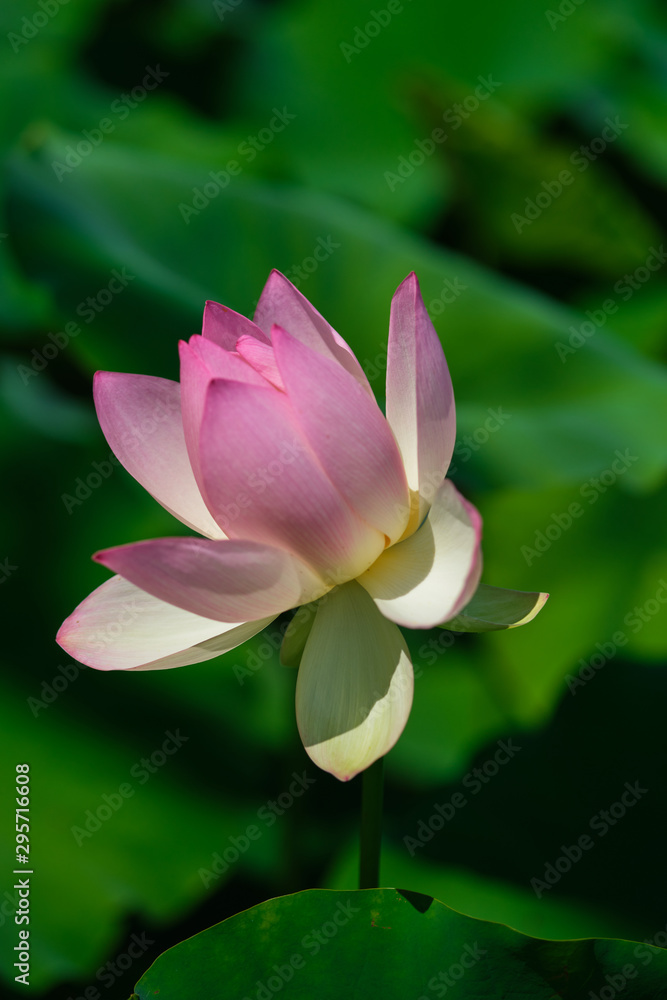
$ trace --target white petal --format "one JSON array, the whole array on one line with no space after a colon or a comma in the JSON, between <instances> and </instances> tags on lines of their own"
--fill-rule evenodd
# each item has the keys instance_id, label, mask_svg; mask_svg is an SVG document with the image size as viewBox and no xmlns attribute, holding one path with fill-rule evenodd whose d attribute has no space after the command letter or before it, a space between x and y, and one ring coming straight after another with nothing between
<instances>
[{"instance_id":1,"label":"white petal","mask_svg":"<svg viewBox=\"0 0 667 1000\"><path fill-rule=\"evenodd\" d=\"M233 648L263 629L274 617L268 617L257 621L241 623L223 623L202 617L159 600L119 576L114 576L91 593L63 623L57 637L59 644L75 659L97 669L160 669L200 662Z\"/></svg>"},{"instance_id":2,"label":"white petal","mask_svg":"<svg viewBox=\"0 0 667 1000\"><path fill-rule=\"evenodd\" d=\"M363 588L352 581L333 590L318 602L315 620L307 640L299 668L296 692L296 708L299 731L306 750L316 765L345 782L388 752L400 736L410 712L413 694L413 672L408 650L399 629L381 615Z\"/></svg>"},{"instance_id":3,"label":"white petal","mask_svg":"<svg viewBox=\"0 0 667 1000\"><path fill-rule=\"evenodd\" d=\"M449 480L445 480L435 495L428 517L414 534L386 550L367 571L358 578L359 583L366 589L383 615L399 624L413 628L430 628L452 618L471 600L481 576L482 560L480 547L481 533L481 518L477 510L462 497Z\"/></svg>"}]
</instances>

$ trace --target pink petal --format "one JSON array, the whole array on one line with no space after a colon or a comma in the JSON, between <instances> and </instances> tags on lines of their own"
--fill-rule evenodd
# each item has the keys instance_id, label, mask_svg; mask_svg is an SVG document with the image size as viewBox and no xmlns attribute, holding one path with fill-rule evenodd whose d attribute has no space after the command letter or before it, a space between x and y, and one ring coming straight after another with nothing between
<instances>
[{"instance_id":1,"label":"pink petal","mask_svg":"<svg viewBox=\"0 0 667 1000\"><path fill-rule=\"evenodd\" d=\"M430 628L454 618L471 599L478 585L482 568L480 544L482 521L477 509L460 495L449 479L445 480L435 496L427 518L415 533L385 551L369 570L358 578L358 582L367 590L384 616L400 625L412 628Z\"/></svg>"},{"instance_id":2,"label":"pink petal","mask_svg":"<svg viewBox=\"0 0 667 1000\"><path fill-rule=\"evenodd\" d=\"M392 300L388 348L386 387L386 414L402 454L409 487L420 494L419 524L430 505L430 498L445 476L453 453L456 431L454 398L451 380L440 341L426 310L415 274L411 273L398 288Z\"/></svg>"},{"instance_id":3,"label":"pink petal","mask_svg":"<svg viewBox=\"0 0 667 1000\"><path fill-rule=\"evenodd\" d=\"M270 334L272 326L276 324L284 328L295 338L319 353L334 359L360 383L372 398L373 394L367 378L350 348L295 286L274 268L261 294L253 320L266 334Z\"/></svg>"},{"instance_id":4,"label":"pink petal","mask_svg":"<svg viewBox=\"0 0 667 1000\"><path fill-rule=\"evenodd\" d=\"M224 623L205 618L161 601L118 576L114 576L91 593L64 622L57 635L57 641L73 658L94 668L105 670L119 669L136 670L171 668L207 660L235 647L258 632L274 619L269 617L247 623Z\"/></svg>"},{"instance_id":5,"label":"pink petal","mask_svg":"<svg viewBox=\"0 0 667 1000\"><path fill-rule=\"evenodd\" d=\"M189 527L211 538L225 538L224 534L209 512L198 488L188 455L181 416L180 388L178 383L165 379L142 375L107 372L97 372L94 381L94 397L99 421L103 432L114 453L125 468L166 509Z\"/></svg>"},{"instance_id":6,"label":"pink petal","mask_svg":"<svg viewBox=\"0 0 667 1000\"><path fill-rule=\"evenodd\" d=\"M309 563L330 582L336 582L356 576L371 564L384 547L384 537L353 512L321 468L303 435L287 397L273 388L216 380L209 387L201 435L201 464L205 492L218 521L231 537L248 538L287 549Z\"/></svg>"},{"instance_id":7,"label":"pink petal","mask_svg":"<svg viewBox=\"0 0 667 1000\"><path fill-rule=\"evenodd\" d=\"M207 301L205 306L202 330L202 336L229 351L234 351L237 340L244 335L252 336L262 342L269 343L268 337L249 319L225 306L213 301Z\"/></svg>"},{"instance_id":8,"label":"pink petal","mask_svg":"<svg viewBox=\"0 0 667 1000\"><path fill-rule=\"evenodd\" d=\"M238 352L226 350L214 342L199 335L195 335L190 338L187 345L207 371L209 380L215 377L224 378L236 381L246 381L252 384L263 384L262 378L258 378L257 373L249 363L243 359ZM264 345L252 338L245 338L250 340L267 350L271 350L270 344Z\"/></svg>"},{"instance_id":9,"label":"pink petal","mask_svg":"<svg viewBox=\"0 0 667 1000\"><path fill-rule=\"evenodd\" d=\"M273 615L314 599L328 589L312 571L287 552L254 542L233 540L213 541L196 538L180 537L150 540L109 549L96 553L93 558L154 597L200 616L228 623L250 621Z\"/></svg>"},{"instance_id":10,"label":"pink petal","mask_svg":"<svg viewBox=\"0 0 667 1000\"><path fill-rule=\"evenodd\" d=\"M284 392L284 385L278 369L273 348L270 344L264 344L252 337L244 336L238 340L236 349L242 358L275 387Z\"/></svg>"},{"instance_id":11,"label":"pink petal","mask_svg":"<svg viewBox=\"0 0 667 1000\"><path fill-rule=\"evenodd\" d=\"M207 389L211 380L217 376L237 381L244 381L254 384L265 385L265 380L244 360L237 354L223 349L215 343L195 334L188 343L179 342L182 422L188 452L195 477L200 489L202 484L200 465L199 438Z\"/></svg>"},{"instance_id":12,"label":"pink petal","mask_svg":"<svg viewBox=\"0 0 667 1000\"><path fill-rule=\"evenodd\" d=\"M341 365L307 347L281 328L274 326L272 332L275 355L284 384L302 430L328 477L350 506L369 523L395 542L402 534L406 526L410 502L400 453L388 424L376 403Z\"/></svg>"}]
</instances>

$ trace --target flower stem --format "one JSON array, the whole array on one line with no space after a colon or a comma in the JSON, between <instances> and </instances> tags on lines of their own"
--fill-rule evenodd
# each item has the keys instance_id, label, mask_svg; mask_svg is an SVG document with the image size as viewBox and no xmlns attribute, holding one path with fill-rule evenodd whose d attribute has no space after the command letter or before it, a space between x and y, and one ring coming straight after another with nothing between
<instances>
[{"instance_id":1,"label":"flower stem","mask_svg":"<svg viewBox=\"0 0 667 1000\"><path fill-rule=\"evenodd\" d=\"M383 787L383 758L380 758L362 773L362 792L359 889L380 887L380 864L382 821Z\"/></svg>"}]
</instances>

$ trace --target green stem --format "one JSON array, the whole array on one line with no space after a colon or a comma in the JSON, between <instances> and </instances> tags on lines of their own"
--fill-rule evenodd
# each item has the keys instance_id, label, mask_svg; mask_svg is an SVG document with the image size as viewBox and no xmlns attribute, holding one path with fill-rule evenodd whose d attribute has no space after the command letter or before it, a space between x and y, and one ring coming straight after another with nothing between
<instances>
[{"instance_id":1,"label":"green stem","mask_svg":"<svg viewBox=\"0 0 667 1000\"><path fill-rule=\"evenodd\" d=\"M383 758L380 758L362 773L362 792L359 889L380 887L380 863L382 823L383 785Z\"/></svg>"}]
</instances>

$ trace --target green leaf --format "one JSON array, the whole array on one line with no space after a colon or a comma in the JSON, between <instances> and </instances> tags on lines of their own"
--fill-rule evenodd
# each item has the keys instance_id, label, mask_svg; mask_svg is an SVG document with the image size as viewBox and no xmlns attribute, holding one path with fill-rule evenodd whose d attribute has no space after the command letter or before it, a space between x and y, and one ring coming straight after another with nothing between
<instances>
[{"instance_id":1,"label":"green leaf","mask_svg":"<svg viewBox=\"0 0 667 1000\"><path fill-rule=\"evenodd\" d=\"M461 863L443 864L432 858L407 851L403 842L400 846L384 838L382 852L382 881L396 885L409 883L416 891L447 900L450 907L475 919L506 924L527 936L554 939L597 937L631 937L642 935L642 924L620 907L615 912L601 902L579 898L557 897L544 893L539 898L527 880L522 884L487 873L482 875ZM325 887L340 890L357 886L359 863L358 837L353 837L343 848L326 878Z\"/></svg>"},{"instance_id":2,"label":"green leaf","mask_svg":"<svg viewBox=\"0 0 667 1000\"><path fill-rule=\"evenodd\" d=\"M484 548L485 566L490 578L508 577L527 588L534 582L546 586L552 595L547 613L539 615L530 628L509 630L506 634L488 633L478 638L486 664L486 682L490 689L502 690L506 708L520 724L533 724L543 720L566 689L564 675L576 672L615 634L620 642L618 659L632 650L664 661L667 644L667 615L655 611L664 608L660 581L664 578L664 534L660 519L667 497L665 487L648 496L631 496L622 490L620 482L593 490L588 480L578 488L530 492L514 490L492 492L483 498L487 543ZM632 532L618 531L618 525L633 524ZM579 514L568 522L568 508Z\"/></svg>"},{"instance_id":3,"label":"green leaf","mask_svg":"<svg viewBox=\"0 0 667 1000\"><path fill-rule=\"evenodd\" d=\"M534 619L546 602L549 595L545 593L517 591L480 584L472 599L458 616L438 627L460 632L485 632L517 627L527 623Z\"/></svg>"},{"instance_id":4,"label":"green leaf","mask_svg":"<svg viewBox=\"0 0 667 1000\"><path fill-rule=\"evenodd\" d=\"M353 892L312 890L273 899L226 920L163 953L135 986L138 1000L183 1000L211 1000L216 997L233 996L245 1000L267 1000L279 992L285 997L333 1000L379 996L386 1000L440 996L453 985L460 1000L498 1000L511 997L550 1000L556 995L569 1000L576 1000L607 987L619 992L631 982L633 1000L653 1000L667 979L667 952L617 939L549 941L527 937L503 925L481 921L460 914L430 896L398 889L378 889Z\"/></svg>"},{"instance_id":5,"label":"green leaf","mask_svg":"<svg viewBox=\"0 0 667 1000\"><path fill-rule=\"evenodd\" d=\"M31 985L43 991L55 980L71 980L91 976L104 958L117 949L128 912L136 914L145 924L173 918L207 897L246 865L257 866L264 879L279 865L279 832L260 821L261 839L233 865L215 863L249 823L257 822L257 803L242 804L227 790L218 789L214 799L183 773L183 761L200 738L189 724L169 730L177 736L169 747L174 756L158 755L159 767L151 763L151 756L163 746L167 724L158 738L141 732L125 740L104 731L101 715L92 710L93 725L71 710L77 688L89 682L86 668L69 663L48 683L28 688L28 699L4 680L0 692L0 754L3 761L29 761L34 792L31 804L31 850L39 875L32 883L30 941L33 962ZM17 942L13 914L6 909L0 923L0 945L7 955ZM10 871L9 838L5 838L5 871ZM6 964L1 976L14 975ZM16 906L14 890L6 898ZM49 859L38 868L37 859ZM181 737L184 745L173 751ZM8 765L3 776L10 781Z\"/></svg>"},{"instance_id":6,"label":"green leaf","mask_svg":"<svg viewBox=\"0 0 667 1000\"><path fill-rule=\"evenodd\" d=\"M475 4L399 3L391 11L362 8L353 0L324 5L312 3L278 5L275 18L267 18L254 30L255 58L263 73L253 75L245 90L256 117L266 113L267 94L281 94L281 102L298 111L298 121L281 137L295 164L300 179L313 188L336 193L382 212L384 216L432 225L442 204L451 198L451 172L444 161L456 136L466 132L485 106L498 100L518 104L522 110L544 103L552 107L556 94L576 92L577 85L590 87L591 67L612 59L611 49L602 43L585 13L578 19L577 32L549 31L542 11L537 12L530 0L518 0L502 9L491 0L477 0ZM490 80L491 96L475 102L475 89L483 79ZM456 114L465 98L477 105L473 113ZM509 154L515 172L521 167L515 144ZM430 120L424 113L430 102L437 103L437 116ZM452 82L448 92L438 93L441 80ZM494 152L487 142L482 151L488 160ZM430 140L434 126L440 129L439 141Z\"/></svg>"},{"instance_id":7,"label":"green leaf","mask_svg":"<svg viewBox=\"0 0 667 1000\"><path fill-rule=\"evenodd\" d=\"M470 460L489 485L530 486L580 482L608 467L620 446L639 456L623 477L623 488L651 489L664 477L667 428L654 418L663 403L666 382L663 371L602 329L579 349L568 346L576 314L518 285L502 280L465 258L443 250L351 205L310 191L259 183L240 176L185 223L178 206L192 204L194 189L206 182L206 173L181 162L117 146L103 146L60 185L50 164L62 156L67 139L49 139L34 154L18 153L10 169L16 251L30 279L48 268L62 319L79 325L67 349L90 369L139 371L171 377L177 373L176 340L200 329L203 302L210 297L250 314L268 274L274 265L296 281L321 312L351 343L378 394L382 393L386 363L386 334L390 296L409 270L417 271L426 303L442 336L459 401L460 435L454 455L454 473L466 475ZM127 274L127 287L100 309L98 295L108 302L107 287L115 269ZM319 263L311 255L324 244L329 255ZM310 259L316 268L307 274L299 268ZM98 307L94 311L86 304L91 296Z\"/></svg>"}]
</instances>

